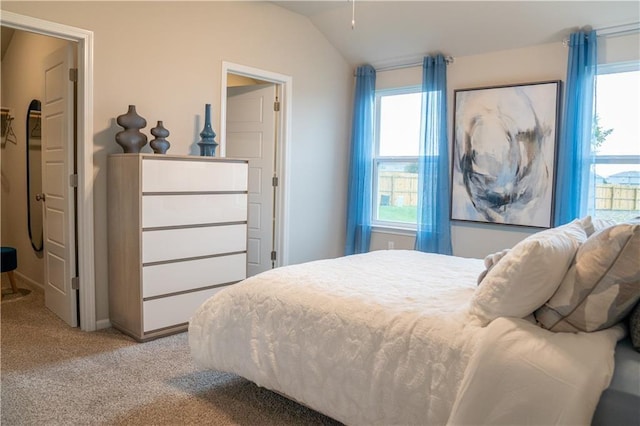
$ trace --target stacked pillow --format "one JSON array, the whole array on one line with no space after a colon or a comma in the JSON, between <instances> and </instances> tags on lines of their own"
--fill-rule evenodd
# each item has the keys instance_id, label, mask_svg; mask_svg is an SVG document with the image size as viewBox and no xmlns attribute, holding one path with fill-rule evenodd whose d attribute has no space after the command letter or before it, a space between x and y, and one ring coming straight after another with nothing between
<instances>
[{"instance_id":1,"label":"stacked pillow","mask_svg":"<svg viewBox=\"0 0 640 426\"><path fill-rule=\"evenodd\" d=\"M616 225L594 232L578 250L574 260L554 295L541 307L535 313L535 317L541 326L552 331L576 332L581 331L591 332L610 327L623 320L632 310L640 298L640 222L630 222Z\"/></svg>"},{"instance_id":2,"label":"stacked pillow","mask_svg":"<svg viewBox=\"0 0 640 426\"><path fill-rule=\"evenodd\" d=\"M499 260L506 255L509 251L509 249L504 249L504 250L491 254L484 258L484 262L485 270L479 275L478 280L478 285L480 284L487 274Z\"/></svg>"},{"instance_id":3,"label":"stacked pillow","mask_svg":"<svg viewBox=\"0 0 640 426\"><path fill-rule=\"evenodd\" d=\"M539 325L552 331L585 332L600 330L617 324L630 314L636 305L634 315L630 316L632 341L635 332L634 346L640 347L640 221L618 224L614 222L586 217L562 226L543 231L528 237L509 250L489 255L485 260L486 269L479 278L479 287L471 301L470 312L475 315L485 324L500 316L524 318L533 313Z\"/></svg>"},{"instance_id":4,"label":"stacked pillow","mask_svg":"<svg viewBox=\"0 0 640 426\"><path fill-rule=\"evenodd\" d=\"M580 245L588 238L579 220L575 220L569 224L539 232L528 237L508 251L488 269L471 301L470 312L480 319L484 325L499 317L514 317L523 318L531 314L553 295L567 271Z\"/></svg>"}]
</instances>

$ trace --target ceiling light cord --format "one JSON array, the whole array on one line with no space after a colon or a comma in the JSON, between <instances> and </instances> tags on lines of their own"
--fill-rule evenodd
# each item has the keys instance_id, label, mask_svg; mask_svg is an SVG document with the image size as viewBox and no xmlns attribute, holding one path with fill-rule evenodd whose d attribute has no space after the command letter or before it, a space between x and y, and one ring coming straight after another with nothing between
<instances>
[{"instance_id":1,"label":"ceiling light cord","mask_svg":"<svg viewBox=\"0 0 640 426\"><path fill-rule=\"evenodd\" d=\"M351 0L352 2L352 12L351 29L354 30L355 28L355 0Z\"/></svg>"}]
</instances>

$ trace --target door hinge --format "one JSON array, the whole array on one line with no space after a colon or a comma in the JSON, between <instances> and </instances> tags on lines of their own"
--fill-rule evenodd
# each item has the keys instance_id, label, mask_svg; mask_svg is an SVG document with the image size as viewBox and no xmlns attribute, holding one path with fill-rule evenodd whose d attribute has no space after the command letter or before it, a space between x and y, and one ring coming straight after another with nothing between
<instances>
[{"instance_id":1,"label":"door hinge","mask_svg":"<svg viewBox=\"0 0 640 426\"><path fill-rule=\"evenodd\" d=\"M272 179L272 185L273 187L277 187L279 183L278 177L277 176L273 176Z\"/></svg>"},{"instance_id":2,"label":"door hinge","mask_svg":"<svg viewBox=\"0 0 640 426\"><path fill-rule=\"evenodd\" d=\"M274 110L275 112L279 112L280 110L280 101L276 100L274 103Z\"/></svg>"},{"instance_id":3,"label":"door hinge","mask_svg":"<svg viewBox=\"0 0 640 426\"><path fill-rule=\"evenodd\" d=\"M78 185L78 174L74 174L70 175L70 186L76 188Z\"/></svg>"},{"instance_id":4,"label":"door hinge","mask_svg":"<svg viewBox=\"0 0 640 426\"><path fill-rule=\"evenodd\" d=\"M73 277L71 280L71 286L72 290L79 290L79 277Z\"/></svg>"},{"instance_id":5,"label":"door hinge","mask_svg":"<svg viewBox=\"0 0 640 426\"><path fill-rule=\"evenodd\" d=\"M76 68L70 68L69 71L69 80L73 82L77 82L78 78L78 69Z\"/></svg>"},{"instance_id":6,"label":"door hinge","mask_svg":"<svg viewBox=\"0 0 640 426\"><path fill-rule=\"evenodd\" d=\"M271 261L276 261L277 259L276 255L276 251L271 251Z\"/></svg>"}]
</instances>

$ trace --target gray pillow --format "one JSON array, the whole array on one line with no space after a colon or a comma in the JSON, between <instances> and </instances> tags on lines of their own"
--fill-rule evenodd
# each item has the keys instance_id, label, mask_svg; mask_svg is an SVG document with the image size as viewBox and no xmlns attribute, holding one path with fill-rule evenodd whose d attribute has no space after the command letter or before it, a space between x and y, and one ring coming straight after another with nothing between
<instances>
[{"instance_id":1,"label":"gray pillow","mask_svg":"<svg viewBox=\"0 0 640 426\"><path fill-rule=\"evenodd\" d=\"M640 352L640 303L637 303L630 316L629 317L629 327L630 337L632 345L636 351Z\"/></svg>"},{"instance_id":2,"label":"gray pillow","mask_svg":"<svg viewBox=\"0 0 640 426\"><path fill-rule=\"evenodd\" d=\"M497 262L505 256L509 251L509 249L504 249L504 250L491 254L485 257L484 262L485 270L479 275L477 280L477 284L480 285L482 281Z\"/></svg>"},{"instance_id":3,"label":"gray pillow","mask_svg":"<svg viewBox=\"0 0 640 426\"><path fill-rule=\"evenodd\" d=\"M610 327L621 321L629 314L640 298L640 223L632 222L611 226L594 233L577 251L575 259L554 295L541 307L535 313L536 319L541 326L552 331L574 332L579 331L595 331Z\"/></svg>"}]
</instances>

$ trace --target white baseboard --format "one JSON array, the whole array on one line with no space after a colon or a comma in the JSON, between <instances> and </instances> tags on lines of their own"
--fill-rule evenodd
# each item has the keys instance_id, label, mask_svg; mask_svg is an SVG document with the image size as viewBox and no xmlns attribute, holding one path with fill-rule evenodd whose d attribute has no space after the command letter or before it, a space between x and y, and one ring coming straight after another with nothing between
<instances>
[{"instance_id":1,"label":"white baseboard","mask_svg":"<svg viewBox=\"0 0 640 426\"><path fill-rule=\"evenodd\" d=\"M102 320L97 320L96 323L96 328L97 330L104 329L111 327L111 324L109 319L104 319Z\"/></svg>"},{"instance_id":2,"label":"white baseboard","mask_svg":"<svg viewBox=\"0 0 640 426\"><path fill-rule=\"evenodd\" d=\"M14 274L15 274L17 279L22 282L26 284L33 289L38 289L44 292L44 288L42 284L35 281L21 273L15 270Z\"/></svg>"},{"instance_id":3,"label":"white baseboard","mask_svg":"<svg viewBox=\"0 0 640 426\"><path fill-rule=\"evenodd\" d=\"M44 291L44 288L42 284L35 281L21 273L17 271L14 271L17 280L25 284L33 290L37 290ZM105 319L101 320L96 320L96 330L110 328L111 324L109 319Z\"/></svg>"}]
</instances>

